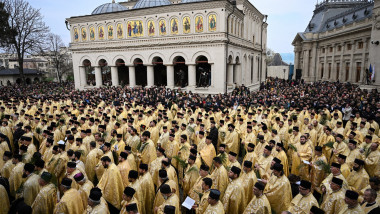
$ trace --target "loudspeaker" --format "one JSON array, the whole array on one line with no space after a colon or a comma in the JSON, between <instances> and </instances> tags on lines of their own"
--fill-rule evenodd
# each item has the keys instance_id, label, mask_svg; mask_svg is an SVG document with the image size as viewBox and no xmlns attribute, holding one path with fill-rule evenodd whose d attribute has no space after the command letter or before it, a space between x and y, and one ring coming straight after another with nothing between
<instances>
[{"instance_id":1,"label":"loudspeaker","mask_svg":"<svg viewBox=\"0 0 380 214\"><path fill-rule=\"evenodd\" d=\"M296 69L296 80L300 80L302 76L302 69Z\"/></svg>"}]
</instances>

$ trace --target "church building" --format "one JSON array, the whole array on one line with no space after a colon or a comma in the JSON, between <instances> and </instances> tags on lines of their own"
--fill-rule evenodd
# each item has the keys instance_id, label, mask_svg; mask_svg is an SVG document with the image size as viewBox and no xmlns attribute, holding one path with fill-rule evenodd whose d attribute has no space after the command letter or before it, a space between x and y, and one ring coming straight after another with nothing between
<instances>
[{"instance_id":1,"label":"church building","mask_svg":"<svg viewBox=\"0 0 380 214\"><path fill-rule=\"evenodd\" d=\"M265 80L267 32L266 16L260 12L247 0L151 0L132 0L127 2L107 3L95 8L91 15L67 17L66 23L71 33L70 49L72 54L75 83L75 88L81 90L94 87L127 85L133 87L137 86L150 87L155 85L179 88L197 93L212 94L222 93L233 90L236 85L244 85L253 89L259 87L260 82Z\"/></svg>"}]
</instances>

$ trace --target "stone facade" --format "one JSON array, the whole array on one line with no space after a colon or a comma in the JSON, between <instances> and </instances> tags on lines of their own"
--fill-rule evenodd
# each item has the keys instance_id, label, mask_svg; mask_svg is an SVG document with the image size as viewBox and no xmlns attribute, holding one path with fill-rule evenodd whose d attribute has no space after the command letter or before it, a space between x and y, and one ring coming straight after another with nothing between
<instances>
[{"instance_id":1,"label":"stone facade","mask_svg":"<svg viewBox=\"0 0 380 214\"><path fill-rule=\"evenodd\" d=\"M106 84L117 86L121 83L131 86L141 85L149 87L155 85L165 85L169 87L177 87L180 77L177 72L186 72L183 86L189 91L204 93L221 93L232 89L235 84L239 85L243 84L253 88L258 86L260 79L264 79L260 68L265 68L266 31L267 25L264 21L264 16L247 0L238 0L235 7L230 1L222 0L178 4L138 9L69 18L70 29L72 41L70 47L72 52L75 86L78 90L94 86L99 87ZM211 87L197 87L202 70L211 71ZM186 20L190 21L190 29L184 25ZM165 33L163 33L162 23L165 23ZM91 77L94 84L89 83ZM173 29L173 22L177 23ZM131 2L127 5L132 7Z\"/></svg>"},{"instance_id":2,"label":"stone facade","mask_svg":"<svg viewBox=\"0 0 380 214\"><path fill-rule=\"evenodd\" d=\"M344 1L338 0L324 1L317 5L312 19L304 32L297 34L293 42L295 57L295 69L302 69L302 79L309 82L318 81L335 81L348 82L358 84L367 84L367 75L370 65L375 67L375 71L380 69L379 60L376 60L375 52L379 53L379 45L373 44L373 41L379 41L379 31L374 28L376 12L379 8L380 0L371 1L365 0L348 0ZM373 85L380 86L380 78L376 71Z\"/></svg>"}]
</instances>

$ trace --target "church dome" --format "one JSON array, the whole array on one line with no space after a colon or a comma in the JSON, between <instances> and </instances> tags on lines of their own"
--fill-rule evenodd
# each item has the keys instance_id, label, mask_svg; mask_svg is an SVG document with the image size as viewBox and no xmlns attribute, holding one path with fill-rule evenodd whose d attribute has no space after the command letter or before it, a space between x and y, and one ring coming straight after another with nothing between
<instances>
[{"instance_id":1,"label":"church dome","mask_svg":"<svg viewBox=\"0 0 380 214\"><path fill-rule=\"evenodd\" d=\"M161 6L169 5L172 3L168 0L140 0L134 5L133 9L146 8L150 7L154 7Z\"/></svg>"},{"instance_id":2,"label":"church dome","mask_svg":"<svg viewBox=\"0 0 380 214\"><path fill-rule=\"evenodd\" d=\"M181 3L188 3L199 2L210 1L208 0L182 0Z\"/></svg>"},{"instance_id":3,"label":"church dome","mask_svg":"<svg viewBox=\"0 0 380 214\"><path fill-rule=\"evenodd\" d=\"M92 15L99 14L115 12L127 10L128 8L125 7L117 3L113 0L112 3L108 3L98 6L92 13Z\"/></svg>"}]
</instances>

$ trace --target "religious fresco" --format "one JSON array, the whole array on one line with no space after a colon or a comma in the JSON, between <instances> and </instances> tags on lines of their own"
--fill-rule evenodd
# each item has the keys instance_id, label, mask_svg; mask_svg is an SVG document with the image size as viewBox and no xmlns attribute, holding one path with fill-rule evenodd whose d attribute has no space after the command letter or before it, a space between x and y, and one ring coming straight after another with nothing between
<instances>
[{"instance_id":1,"label":"religious fresco","mask_svg":"<svg viewBox=\"0 0 380 214\"><path fill-rule=\"evenodd\" d=\"M215 14L211 14L210 16L209 14L208 21L208 25L209 25L208 27L209 31L216 31L216 16Z\"/></svg>"},{"instance_id":2,"label":"religious fresco","mask_svg":"<svg viewBox=\"0 0 380 214\"><path fill-rule=\"evenodd\" d=\"M105 35L104 27L103 26L99 26L98 29L98 36L99 40L103 40Z\"/></svg>"},{"instance_id":3,"label":"religious fresco","mask_svg":"<svg viewBox=\"0 0 380 214\"><path fill-rule=\"evenodd\" d=\"M94 27L90 27L90 39L91 41L95 40L95 31Z\"/></svg>"},{"instance_id":4,"label":"religious fresco","mask_svg":"<svg viewBox=\"0 0 380 214\"><path fill-rule=\"evenodd\" d=\"M166 27L166 21L164 20L160 20L159 23L159 34L162 35L166 35L166 30L167 32Z\"/></svg>"},{"instance_id":5,"label":"religious fresco","mask_svg":"<svg viewBox=\"0 0 380 214\"><path fill-rule=\"evenodd\" d=\"M198 32L203 32L203 17L201 16L197 16L195 19L195 31Z\"/></svg>"},{"instance_id":6,"label":"religious fresco","mask_svg":"<svg viewBox=\"0 0 380 214\"><path fill-rule=\"evenodd\" d=\"M120 22L118 25L117 23L117 37L118 39L122 39L124 37L123 26Z\"/></svg>"},{"instance_id":7,"label":"religious fresco","mask_svg":"<svg viewBox=\"0 0 380 214\"><path fill-rule=\"evenodd\" d=\"M171 25L170 23L171 29L171 34L178 34L178 20L177 18L173 18L172 20L171 18Z\"/></svg>"},{"instance_id":8,"label":"religious fresco","mask_svg":"<svg viewBox=\"0 0 380 214\"><path fill-rule=\"evenodd\" d=\"M74 28L74 41L77 41L75 42L79 41L79 36L78 29L76 28Z\"/></svg>"},{"instance_id":9,"label":"religious fresco","mask_svg":"<svg viewBox=\"0 0 380 214\"><path fill-rule=\"evenodd\" d=\"M114 37L114 29L112 25L109 25L108 28L108 39L113 39Z\"/></svg>"},{"instance_id":10,"label":"religious fresco","mask_svg":"<svg viewBox=\"0 0 380 214\"><path fill-rule=\"evenodd\" d=\"M184 34L190 33L191 26L190 23L191 25L190 17L184 17L183 20L183 33L186 33Z\"/></svg>"},{"instance_id":11,"label":"religious fresco","mask_svg":"<svg viewBox=\"0 0 380 214\"><path fill-rule=\"evenodd\" d=\"M82 28L81 31L82 41L86 41L87 39L87 35L86 28Z\"/></svg>"},{"instance_id":12,"label":"religious fresco","mask_svg":"<svg viewBox=\"0 0 380 214\"><path fill-rule=\"evenodd\" d=\"M128 37L139 37L143 36L143 25L142 21L137 21L138 20L134 21L128 21L127 24L127 29Z\"/></svg>"},{"instance_id":13,"label":"religious fresco","mask_svg":"<svg viewBox=\"0 0 380 214\"><path fill-rule=\"evenodd\" d=\"M155 24L153 20L149 20L151 21L148 21L148 35L150 36L154 36L155 34Z\"/></svg>"}]
</instances>

